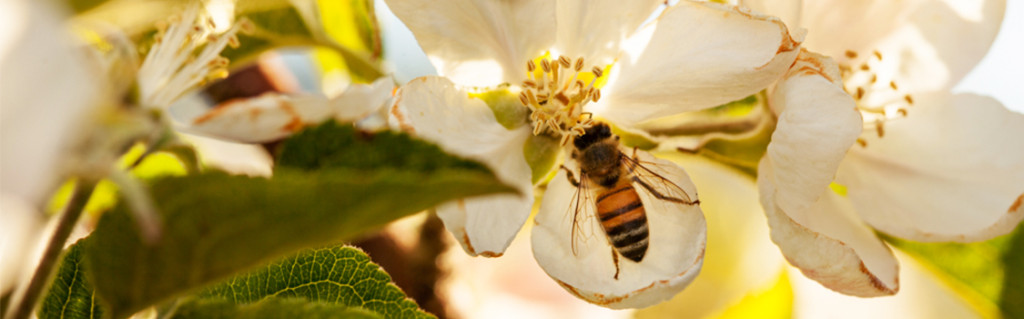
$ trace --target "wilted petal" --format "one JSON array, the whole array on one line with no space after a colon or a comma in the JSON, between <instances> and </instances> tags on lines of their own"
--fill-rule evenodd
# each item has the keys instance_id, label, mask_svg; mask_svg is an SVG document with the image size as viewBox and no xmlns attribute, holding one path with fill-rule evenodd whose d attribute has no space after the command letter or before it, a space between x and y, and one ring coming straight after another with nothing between
<instances>
[{"instance_id":1,"label":"wilted petal","mask_svg":"<svg viewBox=\"0 0 1024 319\"><path fill-rule=\"evenodd\" d=\"M383 77L370 84L352 84L340 95L332 99L330 103L333 110L335 119L344 122L353 122L363 119L372 114L379 111L391 99L393 90L395 89L394 80L389 77Z\"/></svg>"},{"instance_id":2,"label":"wilted petal","mask_svg":"<svg viewBox=\"0 0 1024 319\"><path fill-rule=\"evenodd\" d=\"M483 162L489 166L501 181L518 188L522 195L507 194L476 197L452 201L441 205L436 209L439 216L469 254L492 257L501 255L530 214L533 200L530 168L523 154L523 146L531 132L527 125L514 130L508 130L498 123L493 112L482 100L470 98L468 93L459 89L448 79L440 77L421 77L409 82L397 92L395 103L390 110L390 121L392 125L423 139L436 143L447 152Z\"/></svg>"},{"instance_id":3,"label":"wilted petal","mask_svg":"<svg viewBox=\"0 0 1024 319\"><path fill-rule=\"evenodd\" d=\"M647 48L634 61L621 61L621 70L603 91L604 97L594 112L620 125L627 125L658 117L711 107L742 98L762 90L784 73L796 58L801 38L791 36L785 25L776 18L754 14L747 10L714 3L681 1L661 14Z\"/></svg>"},{"instance_id":4,"label":"wilted petal","mask_svg":"<svg viewBox=\"0 0 1024 319\"><path fill-rule=\"evenodd\" d=\"M791 70L772 92L771 105L780 114L775 132L759 167L758 180L762 205L768 217L772 237L790 263L799 268L809 277L836 291L859 296L872 296L894 294L898 288L895 260L886 246L878 240L870 230L858 220L847 200L837 195L828 188L841 161L861 131L862 121L852 98L842 90L837 67L830 59L804 50Z\"/></svg>"},{"instance_id":5,"label":"wilted petal","mask_svg":"<svg viewBox=\"0 0 1024 319\"><path fill-rule=\"evenodd\" d=\"M769 161L761 161L758 180L762 205L767 216L772 238L790 264L800 269L806 277L813 279L831 289L845 294L864 297L890 295L895 294L899 289L897 261L888 247L877 238L871 230L858 219L849 200L829 191L824 192L816 201L804 209L792 210L783 209L776 201L779 183L774 179L775 171Z\"/></svg>"},{"instance_id":6,"label":"wilted petal","mask_svg":"<svg viewBox=\"0 0 1024 319\"><path fill-rule=\"evenodd\" d=\"M1024 143L1024 115L1008 110L992 98L970 94L918 96L917 106L910 108L908 117L885 122L884 137L866 135L867 147L854 147L840 169L838 181L847 187L849 196L860 215L875 228L893 235L917 241L975 241L988 239L1012 231L1024 216Z\"/></svg>"},{"instance_id":7,"label":"wilted petal","mask_svg":"<svg viewBox=\"0 0 1024 319\"><path fill-rule=\"evenodd\" d=\"M645 210L649 231L649 248L640 263L618 256L618 276L609 239L599 224L594 207L594 194L583 204L590 209L582 210L577 218L581 231L573 238L574 212L574 194L577 189L568 180L565 170L560 170L548 186L532 232L532 245L535 258L544 270L570 292L584 300L610 308L635 308L646 307L670 298L687 286L702 268L706 238L706 226L703 214L698 205L688 205L657 199L640 185L633 183ZM693 201L697 199L696 188L682 168L668 161L654 158L645 152L639 152L640 160L647 162L647 166L683 189ZM571 171L578 172L575 161L570 160L565 164Z\"/></svg>"},{"instance_id":8,"label":"wilted petal","mask_svg":"<svg viewBox=\"0 0 1024 319\"><path fill-rule=\"evenodd\" d=\"M557 48L564 54L570 57L584 57L591 60L591 65L603 65L611 63L616 58L620 51L619 43L633 33L644 21L650 17L656 8L664 2L663 0L635 0L631 1L609 0L588 1L584 0L557 0Z\"/></svg>"},{"instance_id":9,"label":"wilted petal","mask_svg":"<svg viewBox=\"0 0 1024 319\"><path fill-rule=\"evenodd\" d=\"M388 7L410 29L440 75L448 77L460 85L491 86L505 82L516 83L526 78L525 62L541 54L555 42L555 2L548 0L492 1L486 0L423 1L415 0L386 0Z\"/></svg>"},{"instance_id":10,"label":"wilted petal","mask_svg":"<svg viewBox=\"0 0 1024 319\"><path fill-rule=\"evenodd\" d=\"M331 117L331 110L326 97L315 95L285 95L277 93L266 93L257 97L233 99L223 103L201 116L191 119L186 119L179 127L182 131L221 138L238 142L253 143L269 142L283 138L301 129L307 125L316 124Z\"/></svg>"}]
</instances>

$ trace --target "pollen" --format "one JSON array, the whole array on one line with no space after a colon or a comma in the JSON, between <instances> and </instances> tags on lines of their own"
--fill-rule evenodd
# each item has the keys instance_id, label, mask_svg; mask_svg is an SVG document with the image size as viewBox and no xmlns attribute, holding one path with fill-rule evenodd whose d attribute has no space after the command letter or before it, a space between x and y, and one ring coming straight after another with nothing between
<instances>
[{"instance_id":1,"label":"pollen","mask_svg":"<svg viewBox=\"0 0 1024 319\"><path fill-rule=\"evenodd\" d=\"M589 114L582 110L589 102L597 102L600 98L600 90L595 86L605 73L600 67L594 67L588 72L584 72L586 65L582 57L573 59L564 55L552 59L544 57L526 62L528 78L522 82L522 91L519 97L520 102L530 110L530 120L533 126L533 134L538 135L544 134L560 138L562 145L566 145L573 137L581 135L594 123Z\"/></svg>"}]
</instances>

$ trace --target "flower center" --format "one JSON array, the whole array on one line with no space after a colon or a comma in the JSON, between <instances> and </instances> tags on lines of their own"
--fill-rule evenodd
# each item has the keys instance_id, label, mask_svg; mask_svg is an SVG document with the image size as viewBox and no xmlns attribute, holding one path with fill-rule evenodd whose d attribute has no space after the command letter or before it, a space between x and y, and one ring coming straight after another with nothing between
<instances>
[{"instance_id":1,"label":"flower center","mask_svg":"<svg viewBox=\"0 0 1024 319\"><path fill-rule=\"evenodd\" d=\"M873 129L879 138L884 137L885 133L884 126L885 122L908 116L907 108L913 105L914 101L912 95L901 92L895 79L879 79L879 73L874 70L879 67L883 58L882 53L872 50L871 55L862 60L859 65L854 66L852 62L857 60L859 53L848 49L844 54L848 61L839 63L839 67L842 75L844 88L856 101L857 108L861 113L864 119L866 129ZM859 137L857 141L862 147L867 147L867 141Z\"/></svg>"},{"instance_id":2,"label":"flower center","mask_svg":"<svg viewBox=\"0 0 1024 319\"><path fill-rule=\"evenodd\" d=\"M226 77L227 73L228 60L219 55L226 46L239 47L239 41L236 35L239 31L250 34L255 27L248 19L241 19L225 32L219 35L214 33L215 26L211 18L204 18L198 5L190 5L180 17L171 17L168 21L157 23L158 33L138 72L137 78L140 94L140 103L147 107L155 107L160 108L168 106L186 92L209 81Z\"/></svg>"},{"instance_id":3,"label":"flower center","mask_svg":"<svg viewBox=\"0 0 1024 319\"><path fill-rule=\"evenodd\" d=\"M601 68L595 66L584 72L585 66L583 57L574 60L561 55L558 59L539 58L539 64L533 60L527 62L528 79L523 82L519 101L531 111L530 120L535 135L548 134L561 138L561 145L566 145L573 137L583 135L586 129L594 125L591 113L583 112L584 105L600 100L600 90L594 85L604 74Z\"/></svg>"}]
</instances>

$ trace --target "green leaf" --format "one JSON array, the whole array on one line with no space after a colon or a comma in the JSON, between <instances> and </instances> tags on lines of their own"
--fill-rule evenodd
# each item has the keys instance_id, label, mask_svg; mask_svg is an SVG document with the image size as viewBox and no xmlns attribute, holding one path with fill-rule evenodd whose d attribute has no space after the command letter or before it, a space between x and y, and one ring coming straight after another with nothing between
<instances>
[{"instance_id":1,"label":"green leaf","mask_svg":"<svg viewBox=\"0 0 1024 319\"><path fill-rule=\"evenodd\" d=\"M456 198L513 191L512 187L501 184L484 165L446 155L436 146L396 133L382 133L374 136L362 135L345 126L329 123L300 134L284 143L281 164L272 179L237 176L216 172L157 180L151 187L152 196L164 223L162 238L156 243L143 243L126 206L120 204L101 218L95 231L85 245L87 263L98 294L115 318L125 317L148 306L222 279L266 261L312 246L345 240L399 218Z\"/></svg>"},{"instance_id":2,"label":"green leaf","mask_svg":"<svg viewBox=\"0 0 1024 319\"><path fill-rule=\"evenodd\" d=\"M370 257L357 248L342 246L304 250L295 256L287 258L245 275L239 276L209 289L200 294L201 297L222 297L236 303L247 304L275 297L295 297L316 302L334 303L340 305L359 307L382 315L388 318L433 318L433 316L424 312L397 287L392 283L389 275L380 267L370 261Z\"/></svg>"},{"instance_id":3,"label":"green leaf","mask_svg":"<svg viewBox=\"0 0 1024 319\"><path fill-rule=\"evenodd\" d=\"M334 168L369 169L384 167L393 167L408 170L431 172L448 168L481 172L489 172L485 165L472 161L448 155L437 146L414 138L407 134L387 131L373 133L357 130L352 125L328 121L318 126L305 129L283 142L277 157L278 167L312 170Z\"/></svg>"},{"instance_id":4,"label":"green leaf","mask_svg":"<svg viewBox=\"0 0 1024 319\"><path fill-rule=\"evenodd\" d=\"M250 20L256 28L252 34L239 34L239 41L241 45L237 48L228 48L221 54L235 64L243 63L252 59L265 51L288 46L316 46L330 49L342 57L351 75L359 82L368 83L382 76L379 63L374 55L380 52L367 51L364 47L371 46L379 47L379 44L361 44L356 47L350 47L343 43L355 42L346 38L341 43L327 31L321 14L328 15L316 1L295 1L275 0L273 1L239 1L236 6L235 15L240 19L244 18ZM372 20L372 5L368 6L357 1L353 1L350 6L331 5L325 9L341 10L340 8L351 9L351 16Z\"/></svg>"},{"instance_id":5,"label":"green leaf","mask_svg":"<svg viewBox=\"0 0 1024 319\"><path fill-rule=\"evenodd\" d=\"M327 303L315 303L299 298L269 298L257 303L240 305L225 299L195 299L185 303L178 308L172 318L188 319L195 318L203 319L228 318L272 319L277 318L338 319L357 318L364 318L369 319L384 318L377 314L364 309Z\"/></svg>"},{"instance_id":6,"label":"green leaf","mask_svg":"<svg viewBox=\"0 0 1024 319\"><path fill-rule=\"evenodd\" d=\"M1001 313L1004 318L1024 318L1024 232L1019 225L1013 233L982 242L968 243L925 243L903 240L881 234L885 240L914 257L938 275L939 278L949 285L981 313L989 317L998 317L997 313Z\"/></svg>"},{"instance_id":7,"label":"green leaf","mask_svg":"<svg viewBox=\"0 0 1024 319\"><path fill-rule=\"evenodd\" d=\"M45 296L38 312L39 318L45 319L52 318L101 318L103 314L93 291L90 281L83 268L83 254L82 241L69 247L65 252L59 267L51 285Z\"/></svg>"}]
</instances>

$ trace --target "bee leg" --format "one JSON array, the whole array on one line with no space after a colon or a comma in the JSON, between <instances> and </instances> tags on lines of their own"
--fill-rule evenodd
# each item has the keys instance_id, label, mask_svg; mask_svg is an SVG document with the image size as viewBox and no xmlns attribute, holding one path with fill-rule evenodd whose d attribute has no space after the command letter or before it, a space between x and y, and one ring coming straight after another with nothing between
<instances>
[{"instance_id":1,"label":"bee leg","mask_svg":"<svg viewBox=\"0 0 1024 319\"><path fill-rule=\"evenodd\" d=\"M632 176L632 181L642 186L658 199L679 203L687 205L695 205L700 203L699 199L691 201L669 196L664 195L659 192L653 187L643 180L636 176Z\"/></svg>"},{"instance_id":2,"label":"bee leg","mask_svg":"<svg viewBox=\"0 0 1024 319\"><path fill-rule=\"evenodd\" d=\"M615 273L613 277L616 281L618 278L620 271L618 254L613 246L611 249L612 257L615 268Z\"/></svg>"},{"instance_id":3,"label":"bee leg","mask_svg":"<svg viewBox=\"0 0 1024 319\"><path fill-rule=\"evenodd\" d=\"M559 165L561 166L558 168L565 170L567 174L567 178L571 184L575 187L579 187L580 185L579 181L575 178L573 172L563 165Z\"/></svg>"}]
</instances>

